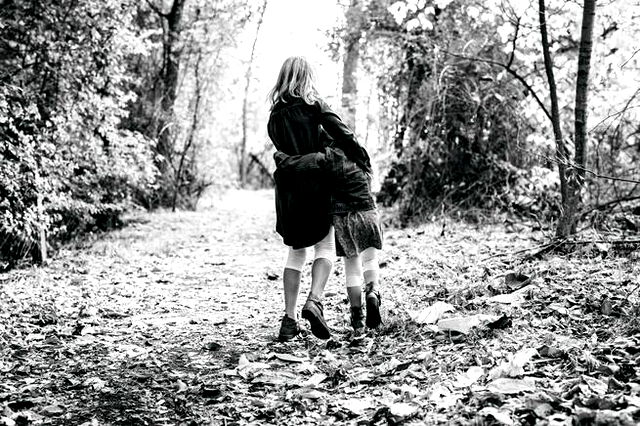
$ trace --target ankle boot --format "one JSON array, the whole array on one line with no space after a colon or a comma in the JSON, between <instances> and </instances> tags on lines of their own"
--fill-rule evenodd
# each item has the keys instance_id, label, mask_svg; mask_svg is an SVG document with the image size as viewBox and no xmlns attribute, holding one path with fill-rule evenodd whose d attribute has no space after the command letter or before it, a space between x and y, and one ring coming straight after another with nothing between
<instances>
[{"instance_id":1,"label":"ankle boot","mask_svg":"<svg viewBox=\"0 0 640 426\"><path fill-rule=\"evenodd\" d=\"M351 307L350 317L351 321L351 325L354 330L354 334L356 337L362 334L364 331L365 324L364 323L364 311L362 306L358 307Z\"/></svg>"}]
</instances>

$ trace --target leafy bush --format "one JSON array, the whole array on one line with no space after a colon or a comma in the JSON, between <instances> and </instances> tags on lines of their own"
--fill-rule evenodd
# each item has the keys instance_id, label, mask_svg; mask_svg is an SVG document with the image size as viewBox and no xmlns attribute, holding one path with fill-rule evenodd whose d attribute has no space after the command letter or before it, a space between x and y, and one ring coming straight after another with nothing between
<instances>
[{"instance_id":1,"label":"leafy bush","mask_svg":"<svg viewBox=\"0 0 640 426\"><path fill-rule=\"evenodd\" d=\"M15 87L0 85L0 154L2 158L0 165L0 257L5 258L18 259L34 252L39 226L46 226L37 208L37 197L45 188L38 176L38 158L43 148L36 143L43 133L43 128L39 113L23 92Z\"/></svg>"},{"instance_id":2,"label":"leafy bush","mask_svg":"<svg viewBox=\"0 0 640 426\"><path fill-rule=\"evenodd\" d=\"M526 184L528 172L540 156L552 155L545 146L536 146L534 157L527 152L531 145L528 136L537 131L527 119L528 109L531 98L519 82L513 79L505 68L512 67L517 70L522 60L508 51L498 37L500 19L479 20L466 11L473 7L467 2L447 2L443 7L407 1L391 4L382 0L378 4L384 6L371 11L372 26L368 33L379 57L386 58L378 81L383 93L383 115L388 117L383 136L389 143L392 153L387 175L382 184L379 200L386 205L397 203L401 222L424 218L442 210L518 210L525 207L514 205L514 188ZM537 200L537 196L522 187L522 192Z\"/></svg>"},{"instance_id":3,"label":"leafy bush","mask_svg":"<svg viewBox=\"0 0 640 426\"><path fill-rule=\"evenodd\" d=\"M80 234L118 225L121 213L130 205L134 193L148 193L155 183L156 174L150 140L135 131L127 130L122 124L128 113L127 108L132 99L125 63L129 53L138 48L133 37L126 30L132 6L109 0L103 2L91 1L70 6L55 2L38 13L32 13L38 2L10 2L1 9L0 53L0 268L29 256L38 258L40 230L46 231L48 244L54 244ZM24 32L25 22L30 30Z\"/></svg>"}]
</instances>

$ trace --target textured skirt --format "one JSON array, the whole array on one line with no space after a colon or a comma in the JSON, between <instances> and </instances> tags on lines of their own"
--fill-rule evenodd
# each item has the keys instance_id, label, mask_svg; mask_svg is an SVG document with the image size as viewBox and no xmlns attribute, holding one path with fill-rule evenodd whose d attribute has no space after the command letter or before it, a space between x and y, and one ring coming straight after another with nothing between
<instances>
[{"instance_id":1,"label":"textured skirt","mask_svg":"<svg viewBox=\"0 0 640 426\"><path fill-rule=\"evenodd\" d=\"M378 210L370 210L362 212L352 212L333 215L333 221L335 230L336 256L351 258L358 255L364 250L370 247L381 249L383 236Z\"/></svg>"}]
</instances>

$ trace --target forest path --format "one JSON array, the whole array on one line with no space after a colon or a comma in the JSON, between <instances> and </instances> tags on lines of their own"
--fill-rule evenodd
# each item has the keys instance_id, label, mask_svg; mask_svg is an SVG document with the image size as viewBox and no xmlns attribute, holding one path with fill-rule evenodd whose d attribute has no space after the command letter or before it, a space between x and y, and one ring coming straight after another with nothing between
<instances>
[{"instance_id":1,"label":"forest path","mask_svg":"<svg viewBox=\"0 0 640 426\"><path fill-rule=\"evenodd\" d=\"M520 229L507 233L501 228L455 225L442 236L442 223L403 230L387 229L382 256L384 328L359 342L350 341L341 265L338 261L326 290L325 313L335 338L327 344L306 333L286 345L275 341L282 312L281 268L286 252L273 228L275 222L272 191L231 191L204 211L142 214L122 229L62 250L46 267L17 270L0 275L0 405L0 424L111 424L130 425L171 424L347 424L360 422L439 421L469 422L475 419L499 420L554 417L561 423L575 418L573 394L599 398L603 406L589 407L588 416L607 408L616 421L634 415L640 402L640 359L629 349L628 357L606 358L614 347L622 351L640 345L639 325L629 320L637 306L638 262L626 257L553 258L526 263L512 253L540 241L541 235ZM448 302L456 320L431 324L444 313L426 309L436 301ZM529 281L505 280L505 273L516 271L531 277ZM301 299L310 284L305 275ZM501 252L509 256L488 257ZM594 368L606 364L610 370Z\"/></svg>"}]
</instances>

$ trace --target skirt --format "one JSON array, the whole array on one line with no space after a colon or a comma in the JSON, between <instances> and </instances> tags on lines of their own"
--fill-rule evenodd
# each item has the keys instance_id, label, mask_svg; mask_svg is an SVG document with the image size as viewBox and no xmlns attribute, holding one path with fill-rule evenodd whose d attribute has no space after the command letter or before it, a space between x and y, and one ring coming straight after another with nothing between
<instances>
[{"instance_id":1,"label":"skirt","mask_svg":"<svg viewBox=\"0 0 640 426\"><path fill-rule=\"evenodd\" d=\"M336 255L342 257L352 258L358 255L364 250L370 247L381 249L383 236L378 210L370 210L362 212L350 212L342 214L334 214L333 220L335 231Z\"/></svg>"}]
</instances>

